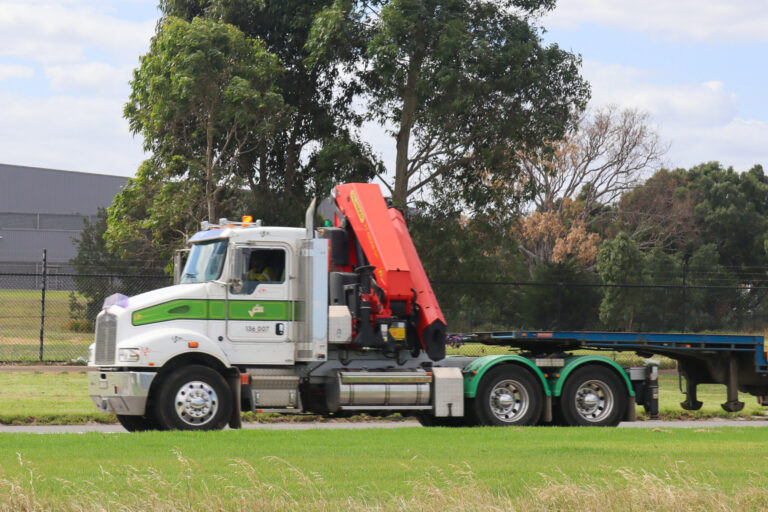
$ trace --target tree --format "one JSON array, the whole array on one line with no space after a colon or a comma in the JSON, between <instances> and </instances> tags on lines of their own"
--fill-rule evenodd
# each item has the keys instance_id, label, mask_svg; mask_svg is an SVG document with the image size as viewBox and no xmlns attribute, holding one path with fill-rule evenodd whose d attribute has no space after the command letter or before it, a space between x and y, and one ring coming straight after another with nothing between
<instances>
[{"instance_id":1,"label":"tree","mask_svg":"<svg viewBox=\"0 0 768 512\"><path fill-rule=\"evenodd\" d=\"M701 242L715 244L720 257L720 263L726 267L734 270L743 282L763 281L768 260L763 250L768 230L768 179L764 174L762 167L758 165L744 173L736 173L733 168L723 168L717 161L697 166L688 171L689 181L687 186L694 198L695 205L694 209L696 220L702 235Z\"/></svg>"},{"instance_id":2,"label":"tree","mask_svg":"<svg viewBox=\"0 0 768 512\"><path fill-rule=\"evenodd\" d=\"M139 261L127 260L107 246L104 236L107 226L107 212L100 207L95 221L85 221L83 230L73 241L78 253L70 261L77 274L73 279L78 293L87 301L83 308L73 293L70 297L70 314L74 320L86 320L88 329L82 330L92 330L96 317L101 310L105 298L115 293L134 294L160 286L157 277L163 269L149 265L146 260ZM146 279L136 277L130 278L124 276L136 276L140 274L154 276Z\"/></svg>"},{"instance_id":3,"label":"tree","mask_svg":"<svg viewBox=\"0 0 768 512\"><path fill-rule=\"evenodd\" d=\"M309 60L309 50L305 48L313 22L323 9L332 4L334 0L161 0L160 6L164 16L176 16L189 21L197 17L221 21L234 25L249 37L263 41L267 50L278 57L284 69L276 79L286 105L290 107L285 123L278 127L268 146L259 151L242 155L237 164L244 176L251 193L248 211L269 223L294 224L303 221L303 208L313 196L326 196L333 185L346 181L368 181L383 169L368 145L360 141L355 132L362 118L352 107L352 101L359 88L353 73L347 71L357 64L359 50L352 50L344 54L335 53L332 58L315 57Z\"/></svg>"},{"instance_id":4,"label":"tree","mask_svg":"<svg viewBox=\"0 0 768 512\"><path fill-rule=\"evenodd\" d=\"M622 197L618 209L618 221L613 229L632 233L639 246L644 248L657 247L691 256L702 245L713 244L718 255L717 261L726 268L735 272L742 283L755 283L764 280L768 259L764 250L768 225L768 180L759 164L746 172L739 173L716 162L694 166L690 170L678 169L673 171L661 170L644 183Z\"/></svg>"},{"instance_id":5,"label":"tree","mask_svg":"<svg viewBox=\"0 0 768 512\"><path fill-rule=\"evenodd\" d=\"M204 189L200 183L170 178L158 159L152 158L143 162L134 178L130 179L124 188L114 199L108 210L109 215L105 237L109 249L124 258L143 261L145 266L164 268L169 271L175 250L179 248L190 235L199 230L201 221L208 220ZM235 219L239 212L247 211L244 191L236 188L226 188L215 196L218 215Z\"/></svg>"},{"instance_id":6,"label":"tree","mask_svg":"<svg viewBox=\"0 0 768 512\"><path fill-rule=\"evenodd\" d=\"M462 199L473 204L487 201L489 184L496 180L515 181L517 168L509 165L509 156L524 148L533 148L563 135L574 111L582 109L588 96L588 87L578 74L579 58L554 45L544 46L534 22L537 16L554 7L554 0L512 0L492 1L450 0L379 0L348 2L337 0L316 21L309 44L315 55L324 56L338 48L352 48L360 37L348 42L348 34L362 34L364 51L361 76L371 118L392 125L396 148L395 175L392 183L385 179L395 204L404 207L415 194L433 187L434 196L449 190L459 191Z\"/></svg>"},{"instance_id":7,"label":"tree","mask_svg":"<svg viewBox=\"0 0 768 512\"><path fill-rule=\"evenodd\" d=\"M628 232L641 249L659 248L668 251L690 254L700 243L700 229L695 216L694 208L696 199L686 187L687 179L685 173L674 172L662 168L642 184L624 193L618 203L615 224L606 229L609 235L612 230Z\"/></svg>"},{"instance_id":8,"label":"tree","mask_svg":"<svg viewBox=\"0 0 768 512\"><path fill-rule=\"evenodd\" d=\"M252 153L263 153L291 110L285 106L276 85L281 70L277 57L267 52L262 41L247 38L236 27L198 17L189 22L170 16L164 20L152 42L149 53L141 58L141 65L134 73L131 96L125 110L132 132L144 135L145 149L153 153L157 168L170 180L183 180L203 193L206 217L210 223L218 219L217 197L228 189L236 188L249 176L244 176L239 165L239 160Z\"/></svg>"},{"instance_id":9,"label":"tree","mask_svg":"<svg viewBox=\"0 0 768 512\"><path fill-rule=\"evenodd\" d=\"M713 244L704 244L693 253L689 261L687 285L695 287L687 292L687 301L686 308L687 312L686 327L694 331L710 330L715 329L739 328L739 311L754 308L756 304L750 304L751 295L740 289L736 274L719 263L720 257L717 247ZM705 286L712 288L695 288Z\"/></svg>"},{"instance_id":10,"label":"tree","mask_svg":"<svg viewBox=\"0 0 768 512\"><path fill-rule=\"evenodd\" d=\"M518 288L505 285L488 283L526 280L527 272L512 240L505 236L505 231L482 217L469 218L447 205L432 206L422 205L422 211L409 214L409 230L440 303L441 308L453 331L470 331L480 329L498 329L520 324L521 294Z\"/></svg>"},{"instance_id":11,"label":"tree","mask_svg":"<svg viewBox=\"0 0 768 512\"><path fill-rule=\"evenodd\" d=\"M614 106L607 106L583 115L563 139L550 142L542 147L518 153L518 157L523 173L523 181L533 189L533 196L528 208L533 211L521 218L515 232L523 252L531 263L562 262L569 256L573 256L584 265L593 265L601 239L593 227L615 215L615 209L611 207L623 194L637 185L641 177L659 165L666 148L648 124L648 115L631 109L620 110Z\"/></svg>"},{"instance_id":12,"label":"tree","mask_svg":"<svg viewBox=\"0 0 768 512\"><path fill-rule=\"evenodd\" d=\"M598 271L603 284L610 286L605 290L599 313L600 319L607 328L614 329L623 329L627 331L631 331L637 313L641 306L639 289L631 286L643 283L643 255L627 234L622 232L615 239L604 242L598 256ZM630 287L617 287L620 283Z\"/></svg>"},{"instance_id":13,"label":"tree","mask_svg":"<svg viewBox=\"0 0 768 512\"><path fill-rule=\"evenodd\" d=\"M534 283L543 283L524 287L519 305L522 327L545 330L593 330L599 328L598 316L602 295L599 286L599 280L595 273L586 270L572 259L568 259L564 263L535 265L530 271L530 280Z\"/></svg>"}]
</instances>

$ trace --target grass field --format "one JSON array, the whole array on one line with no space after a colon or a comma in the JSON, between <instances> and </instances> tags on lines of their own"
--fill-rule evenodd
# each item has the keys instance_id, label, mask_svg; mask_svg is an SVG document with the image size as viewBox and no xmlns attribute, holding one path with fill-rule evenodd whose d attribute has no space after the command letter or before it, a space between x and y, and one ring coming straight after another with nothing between
<instances>
[{"instance_id":1,"label":"grass field","mask_svg":"<svg viewBox=\"0 0 768 512\"><path fill-rule=\"evenodd\" d=\"M289 510L546 510L756 510L768 508L768 459L762 449L768 440L768 429L626 429L545 428L381 429L354 431L230 431L203 433L86 434L82 435L0 435L0 492L5 498L0 510Z\"/></svg>"},{"instance_id":2,"label":"grass field","mask_svg":"<svg viewBox=\"0 0 768 512\"><path fill-rule=\"evenodd\" d=\"M33 290L0 290L0 361L35 361L39 359L40 337L41 292ZM80 357L87 357L87 348L94 338L91 332L73 332L66 327L70 320L69 311L69 291L46 291L46 304L43 361L67 361Z\"/></svg>"},{"instance_id":3,"label":"grass field","mask_svg":"<svg viewBox=\"0 0 768 512\"><path fill-rule=\"evenodd\" d=\"M89 422L115 423L115 416L98 413L87 394L87 380L85 372L45 372L32 370L28 372L0 372L0 424L79 424ZM685 397L679 392L677 375L662 374L660 380L660 414L664 419L723 417L746 417L764 414L768 409L758 406L754 397L742 394L740 399L747 404L741 413L724 413L719 404L725 401L725 387L720 385L703 385L699 387L699 399L705 403L702 410L693 412L681 410L679 403ZM260 421L275 421L275 415L248 415L246 419ZM642 408L638 407L639 417L644 417Z\"/></svg>"}]
</instances>

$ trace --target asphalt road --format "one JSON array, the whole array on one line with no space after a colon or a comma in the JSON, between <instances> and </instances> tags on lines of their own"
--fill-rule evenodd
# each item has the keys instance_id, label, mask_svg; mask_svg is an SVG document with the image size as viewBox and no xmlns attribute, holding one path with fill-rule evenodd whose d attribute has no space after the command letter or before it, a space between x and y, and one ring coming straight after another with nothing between
<instances>
[{"instance_id":1,"label":"asphalt road","mask_svg":"<svg viewBox=\"0 0 768 512\"><path fill-rule=\"evenodd\" d=\"M276 423L267 424L247 423L243 425L243 429L254 430L320 430L324 429L335 430L369 429L384 428L388 429L414 427L422 428L416 421L401 421L399 422L336 422ZM622 422L618 428L647 428L651 429L690 428L750 427L754 428L768 427L768 420L741 420L713 419L711 420L685 421L652 421ZM29 426L0 426L0 433L25 433L46 434L59 433L80 434L90 432L113 433L126 433L125 429L118 425L87 424L89 425L51 425Z\"/></svg>"}]
</instances>

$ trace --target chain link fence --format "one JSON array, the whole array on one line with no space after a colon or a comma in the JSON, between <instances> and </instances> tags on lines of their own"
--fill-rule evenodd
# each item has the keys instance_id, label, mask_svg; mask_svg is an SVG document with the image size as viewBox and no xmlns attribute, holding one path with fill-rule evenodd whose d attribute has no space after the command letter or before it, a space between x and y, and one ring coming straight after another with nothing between
<instances>
[{"instance_id":1,"label":"chain link fence","mask_svg":"<svg viewBox=\"0 0 768 512\"><path fill-rule=\"evenodd\" d=\"M611 284L593 283L491 281L433 281L436 296L447 321L449 332L462 333L507 330L612 331L656 332L730 332L762 334L768 326L768 286L748 285L733 286L662 284Z\"/></svg>"},{"instance_id":2,"label":"chain link fence","mask_svg":"<svg viewBox=\"0 0 768 512\"><path fill-rule=\"evenodd\" d=\"M595 275L593 280L577 282L544 282L435 280L433 285L451 333L522 329L543 330L594 330L665 332L730 332L762 334L768 322L768 287L756 285L679 284L601 284ZM131 296L171 284L171 278L163 275L54 274L43 271L27 273L0 273L0 362L53 361L82 361L93 338L94 321L106 297L115 293ZM464 347L458 354L483 355L488 347Z\"/></svg>"},{"instance_id":3,"label":"chain link fence","mask_svg":"<svg viewBox=\"0 0 768 512\"><path fill-rule=\"evenodd\" d=\"M122 275L107 275L49 274L45 272L30 273L0 273L0 362L82 362L87 359L88 347L93 341L93 330L95 317L100 310L106 297L115 293L134 295L172 284L168 276Z\"/></svg>"}]
</instances>

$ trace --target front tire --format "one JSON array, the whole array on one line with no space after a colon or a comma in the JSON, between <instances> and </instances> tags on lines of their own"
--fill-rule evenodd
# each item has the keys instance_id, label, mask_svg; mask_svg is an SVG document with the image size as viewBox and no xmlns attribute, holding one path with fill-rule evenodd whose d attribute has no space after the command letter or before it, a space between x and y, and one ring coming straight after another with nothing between
<instances>
[{"instance_id":1,"label":"front tire","mask_svg":"<svg viewBox=\"0 0 768 512\"><path fill-rule=\"evenodd\" d=\"M231 391L225 380L219 373L208 367L199 365L192 365L175 370L162 385L157 404L157 416L161 427L170 430L220 430L226 426L232 413L232 404Z\"/></svg>"},{"instance_id":2,"label":"front tire","mask_svg":"<svg viewBox=\"0 0 768 512\"><path fill-rule=\"evenodd\" d=\"M616 426L624 416L628 402L626 388L616 373L605 367L593 365L588 365L575 370L565 383L560 401L562 415L569 426Z\"/></svg>"},{"instance_id":3,"label":"front tire","mask_svg":"<svg viewBox=\"0 0 768 512\"><path fill-rule=\"evenodd\" d=\"M532 425L536 423L541 415L544 400L542 387L534 378L530 372L519 366L507 365L493 368L483 377L472 405L474 416L480 425L495 426L515 426Z\"/></svg>"}]
</instances>

